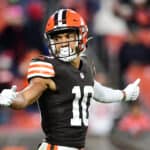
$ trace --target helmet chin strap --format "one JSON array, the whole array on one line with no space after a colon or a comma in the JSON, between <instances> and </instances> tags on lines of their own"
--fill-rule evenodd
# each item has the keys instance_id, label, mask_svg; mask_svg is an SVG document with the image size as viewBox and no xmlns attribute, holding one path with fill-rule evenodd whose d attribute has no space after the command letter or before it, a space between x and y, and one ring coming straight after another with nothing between
<instances>
[{"instance_id":1,"label":"helmet chin strap","mask_svg":"<svg viewBox=\"0 0 150 150\"><path fill-rule=\"evenodd\" d=\"M77 57L77 53L72 49L69 47L63 47L61 48L60 49L60 53L58 55L58 59L59 59L65 62L69 62L73 60Z\"/></svg>"}]
</instances>

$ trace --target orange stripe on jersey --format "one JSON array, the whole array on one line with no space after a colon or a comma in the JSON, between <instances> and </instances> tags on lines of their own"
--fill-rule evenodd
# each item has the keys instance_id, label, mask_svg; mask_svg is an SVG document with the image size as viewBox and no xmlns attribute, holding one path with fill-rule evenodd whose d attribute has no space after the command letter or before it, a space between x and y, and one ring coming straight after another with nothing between
<instances>
[{"instance_id":1,"label":"orange stripe on jersey","mask_svg":"<svg viewBox=\"0 0 150 150\"><path fill-rule=\"evenodd\" d=\"M52 150L50 149L54 150L58 150L58 146L57 145L53 145L53 146L50 144L48 144L46 150Z\"/></svg>"},{"instance_id":2,"label":"orange stripe on jersey","mask_svg":"<svg viewBox=\"0 0 150 150\"><path fill-rule=\"evenodd\" d=\"M29 70L28 75L37 74L41 74L53 76L56 74L53 72L44 71L40 70L36 70L38 71L30 71Z\"/></svg>"},{"instance_id":3,"label":"orange stripe on jersey","mask_svg":"<svg viewBox=\"0 0 150 150\"><path fill-rule=\"evenodd\" d=\"M50 150L51 149L51 145L49 144L48 143L46 150Z\"/></svg>"},{"instance_id":4,"label":"orange stripe on jersey","mask_svg":"<svg viewBox=\"0 0 150 150\"><path fill-rule=\"evenodd\" d=\"M39 67L51 69L53 70L53 66L52 65L40 64L31 64L29 67L29 69Z\"/></svg>"},{"instance_id":5,"label":"orange stripe on jersey","mask_svg":"<svg viewBox=\"0 0 150 150\"><path fill-rule=\"evenodd\" d=\"M58 150L58 146L56 144L54 147L54 150Z\"/></svg>"}]
</instances>

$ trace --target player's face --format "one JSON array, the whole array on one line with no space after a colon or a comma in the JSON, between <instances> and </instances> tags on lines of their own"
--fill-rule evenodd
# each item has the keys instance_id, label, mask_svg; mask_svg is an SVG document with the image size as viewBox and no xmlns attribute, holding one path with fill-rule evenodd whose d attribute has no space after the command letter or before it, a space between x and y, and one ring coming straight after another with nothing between
<instances>
[{"instance_id":1,"label":"player's face","mask_svg":"<svg viewBox=\"0 0 150 150\"><path fill-rule=\"evenodd\" d=\"M61 48L63 48L67 47L72 49L72 51L75 51L77 43L76 39L77 41L77 33L75 32L66 32L68 33L64 33L56 34L53 38L54 42L56 46L56 54L60 53Z\"/></svg>"}]
</instances>

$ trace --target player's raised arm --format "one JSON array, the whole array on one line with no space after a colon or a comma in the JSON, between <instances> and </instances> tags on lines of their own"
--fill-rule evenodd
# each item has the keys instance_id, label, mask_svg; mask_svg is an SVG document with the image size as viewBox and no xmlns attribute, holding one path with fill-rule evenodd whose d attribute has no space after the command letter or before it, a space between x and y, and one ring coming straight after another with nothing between
<instances>
[{"instance_id":1,"label":"player's raised arm","mask_svg":"<svg viewBox=\"0 0 150 150\"><path fill-rule=\"evenodd\" d=\"M136 100L139 95L140 91L139 87L140 79L138 79L132 83L129 84L124 90L112 89L108 87L106 87L100 84L99 82L95 81L94 82L94 98L96 101L108 103L113 102L124 101L122 100L127 101L132 101Z\"/></svg>"},{"instance_id":2,"label":"player's raised arm","mask_svg":"<svg viewBox=\"0 0 150 150\"><path fill-rule=\"evenodd\" d=\"M51 80L39 78L33 78L30 83L26 88L19 92L16 92L16 87L12 87L11 89L4 89L0 94L0 105L5 106L10 106L12 108L17 109L21 109L26 107L36 101L47 88L56 88L53 86L55 86L54 82Z\"/></svg>"},{"instance_id":3,"label":"player's raised arm","mask_svg":"<svg viewBox=\"0 0 150 150\"><path fill-rule=\"evenodd\" d=\"M44 61L44 57L33 58L29 65L28 70L27 78L29 82L29 85L25 88L22 90L18 92L16 92L16 87L13 86L11 89L4 89L0 94L0 105L5 106L9 106L12 108L17 109L21 109L26 107L36 101L41 96L44 91L48 88L51 90L55 90L56 88L54 81L50 78L55 76L55 73L54 68L51 63Z\"/></svg>"}]
</instances>

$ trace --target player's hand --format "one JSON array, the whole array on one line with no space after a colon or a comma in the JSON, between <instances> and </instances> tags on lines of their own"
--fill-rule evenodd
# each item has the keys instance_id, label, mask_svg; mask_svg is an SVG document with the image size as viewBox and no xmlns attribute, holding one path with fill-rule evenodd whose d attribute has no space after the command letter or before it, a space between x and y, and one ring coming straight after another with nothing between
<instances>
[{"instance_id":1,"label":"player's hand","mask_svg":"<svg viewBox=\"0 0 150 150\"><path fill-rule=\"evenodd\" d=\"M139 77L137 80L136 80L132 83L131 83L123 90L125 94L124 100L127 101L134 101L138 98L140 91L139 85L140 81Z\"/></svg>"},{"instance_id":2,"label":"player's hand","mask_svg":"<svg viewBox=\"0 0 150 150\"><path fill-rule=\"evenodd\" d=\"M16 96L16 91L17 87L16 86L12 86L12 88L10 89L6 89L2 90L2 92L0 94L0 105L3 106L10 106L12 103L14 98L15 100Z\"/></svg>"}]
</instances>

